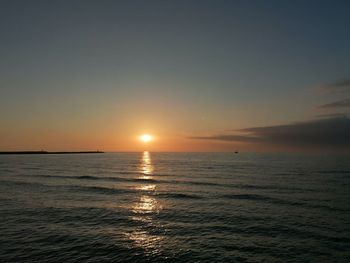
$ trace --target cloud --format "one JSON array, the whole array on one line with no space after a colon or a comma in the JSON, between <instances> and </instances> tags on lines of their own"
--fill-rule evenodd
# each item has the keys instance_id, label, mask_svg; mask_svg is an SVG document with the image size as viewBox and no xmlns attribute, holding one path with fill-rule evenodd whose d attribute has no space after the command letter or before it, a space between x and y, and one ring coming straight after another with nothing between
<instances>
[{"instance_id":1,"label":"cloud","mask_svg":"<svg viewBox=\"0 0 350 263\"><path fill-rule=\"evenodd\" d=\"M231 142L238 142L262 144L269 146L281 146L287 148L301 148L305 149L316 148L322 148L343 149L350 150L350 119L346 117L340 117L338 118L332 118L320 119L283 125L256 127L239 130L240 134L207 136L201 137L191 137L194 139L211 140L215 140Z\"/></svg>"},{"instance_id":2,"label":"cloud","mask_svg":"<svg viewBox=\"0 0 350 263\"><path fill-rule=\"evenodd\" d=\"M341 80L322 86L321 87L322 90L327 92L330 93L339 93L350 92L350 79L345 79Z\"/></svg>"},{"instance_id":3,"label":"cloud","mask_svg":"<svg viewBox=\"0 0 350 263\"><path fill-rule=\"evenodd\" d=\"M350 152L350 118L348 118L346 113L331 113L318 115L316 119L302 122L293 123L282 125L264 126L247 128L233 131L229 131L210 136L200 136L190 137L190 139L219 141L231 143L235 143L239 145L247 145L247 148L259 150L261 149L270 150L320 150L343 151ZM345 93L350 92L350 79L344 79L320 87L329 93ZM331 110L343 108L350 108L350 98L347 98L319 106L319 109Z\"/></svg>"},{"instance_id":4,"label":"cloud","mask_svg":"<svg viewBox=\"0 0 350 263\"><path fill-rule=\"evenodd\" d=\"M350 98L348 98L348 99L336 101L336 102L326 104L319 106L319 108L326 109L341 108L350 107Z\"/></svg>"},{"instance_id":5,"label":"cloud","mask_svg":"<svg viewBox=\"0 0 350 263\"><path fill-rule=\"evenodd\" d=\"M215 140L226 141L245 142L258 142L262 139L260 138L255 136L241 135L216 135L214 136L196 136L190 137L191 139L208 140Z\"/></svg>"},{"instance_id":6,"label":"cloud","mask_svg":"<svg viewBox=\"0 0 350 263\"><path fill-rule=\"evenodd\" d=\"M316 116L316 117L321 118L346 118L348 115L344 113L333 113L329 114L321 114Z\"/></svg>"},{"instance_id":7,"label":"cloud","mask_svg":"<svg viewBox=\"0 0 350 263\"><path fill-rule=\"evenodd\" d=\"M331 84L330 85L330 86L337 87L350 86L350 79L342 79L344 80L340 80L335 82Z\"/></svg>"}]
</instances>

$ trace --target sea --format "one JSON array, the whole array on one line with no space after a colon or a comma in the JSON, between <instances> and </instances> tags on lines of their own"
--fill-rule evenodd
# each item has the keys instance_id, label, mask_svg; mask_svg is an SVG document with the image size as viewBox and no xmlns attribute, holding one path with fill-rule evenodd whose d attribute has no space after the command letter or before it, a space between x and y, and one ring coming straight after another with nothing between
<instances>
[{"instance_id":1,"label":"sea","mask_svg":"<svg viewBox=\"0 0 350 263\"><path fill-rule=\"evenodd\" d=\"M36 155L0 155L0 262L99 262L257 262L350 262L350 155L328 155L239 153L156 153L146 151L138 153L127 153Z\"/></svg>"}]
</instances>

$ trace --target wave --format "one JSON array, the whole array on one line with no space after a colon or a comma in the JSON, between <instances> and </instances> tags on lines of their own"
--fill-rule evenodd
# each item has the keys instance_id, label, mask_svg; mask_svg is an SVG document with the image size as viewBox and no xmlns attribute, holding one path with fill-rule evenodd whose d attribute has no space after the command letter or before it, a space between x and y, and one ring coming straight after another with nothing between
<instances>
[{"instance_id":1,"label":"wave","mask_svg":"<svg viewBox=\"0 0 350 263\"><path fill-rule=\"evenodd\" d=\"M187 181L189 182L183 181L175 181L178 182L184 183L186 184L197 185L201 185L216 186L221 186L225 184L214 183L208 182L199 182Z\"/></svg>"},{"instance_id":2,"label":"wave","mask_svg":"<svg viewBox=\"0 0 350 263\"><path fill-rule=\"evenodd\" d=\"M104 176L98 176L86 175L76 176L56 175L31 174L30 176L32 177L51 178L70 179L77 180L102 180L106 181L127 182L148 183L152 183L173 184L184 184L195 185L222 186L229 186L230 188L230 185L221 184L209 182L188 181L172 180L163 180L148 178L150 179L140 178L128 178L124 177ZM29 176L27 175L18 175L21 176ZM136 174L139 175L145 175L143 174Z\"/></svg>"},{"instance_id":3,"label":"wave","mask_svg":"<svg viewBox=\"0 0 350 263\"><path fill-rule=\"evenodd\" d=\"M204 199L204 197L202 196L190 194L178 193L156 193L156 196L161 197L167 198L182 199Z\"/></svg>"},{"instance_id":4,"label":"wave","mask_svg":"<svg viewBox=\"0 0 350 263\"><path fill-rule=\"evenodd\" d=\"M116 182L128 182L143 183L166 184L179 184L190 185L209 186L213 186L229 188L246 189L270 190L287 191L291 191L295 192L299 191L303 192L315 191L317 190L309 189L305 188L291 187L276 185L259 185L243 184L221 183L194 181L171 180L167 180L159 179L159 175L154 175L153 178L146 179L144 178L137 178L133 177L129 178L125 177L105 176L83 175L78 176L56 175L35 174L28 175L33 177L50 178L70 179L77 180L89 180L96 181L100 180ZM143 176L145 174L135 173L132 174L139 176ZM23 177L29 176L27 175L17 175Z\"/></svg>"},{"instance_id":5,"label":"wave","mask_svg":"<svg viewBox=\"0 0 350 263\"><path fill-rule=\"evenodd\" d=\"M276 199L269 197L261 195L255 194L230 194L226 195L222 195L221 197L229 199L237 199L250 200L267 201L276 200Z\"/></svg>"},{"instance_id":6,"label":"wave","mask_svg":"<svg viewBox=\"0 0 350 263\"><path fill-rule=\"evenodd\" d=\"M262 195L256 194L229 194L227 195L223 195L220 197L227 199L245 200L258 201L264 202L272 204L281 205L297 206L301 207L319 209L323 209L331 211L336 211L345 212L348 210L339 208L320 204L312 204L304 202L288 200Z\"/></svg>"},{"instance_id":7,"label":"wave","mask_svg":"<svg viewBox=\"0 0 350 263\"><path fill-rule=\"evenodd\" d=\"M66 188L75 191L82 191L106 194L118 194L135 193L136 191L137 190L129 189L114 188L95 186L69 186Z\"/></svg>"},{"instance_id":8,"label":"wave","mask_svg":"<svg viewBox=\"0 0 350 263\"><path fill-rule=\"evenodd\" d=\"M257 185L243 184L239 184L237 185L231 185L232 187L240 189L249 189L266 190L270 190L287 191L291 191L295 192L299 191L304 192L314 192L318 190L312 189L295 187L291 187L278 185Z\"/></svg>"},{"instance_id":9,"label":"wave","mask_svg":"<svg viewBox=\"0 0 350 263\"><path fill-rule=\"evenodd\" d=\"M125 177L105 176L83 175L76 176L58 175L33 174L32 174L31 173L30 177L49 178L71 179L74 180L84 180L99 181L97 180L116 182L125 182L142 183L165 184L178 184L189 185L208 186L212 186L228 188L245 189L269 190L280 191L291 191L295 192L302 191L300 192L310 191L314 191L316 190L302 188L270 185L259 185L243 184L221 183L194 181L172 180L166 180L150 178L149 179L132 177L130 178ZM29 175L20 175L18 176L25 177ZM139 175L144 175L142 174L136 174ZM158 177L157 175L153 177Z\"/></svg>"},{"instance_id":10,"label":"wave","mask_svg":"<svg viewBox=\"0 0 350 263\"><path fill-rule=\"evenodd\" d=\"M96 180L115 181L135 182L141 182L154 183L158 182L158 180L152 179L134 178L116 177L109 176L111 177L101 176L92 176L88 175L76 176L53 175L29 175L33 177L50 178L57 178L66 179L85 180ZM24 175L22 176L26 176L28 175Z\"/></svg>"},{"instance_id":11,"label":"wave","mask_svg":"<svg viewBox=\"0 0 350 263\"><path fill-rule=\"evenodd\" d=\"M350 179L350 170L322 170L317 172L322 176L327 176L329 181L333 180L333 181L341 184L346 185L350 183L348 180Z\"/></svg>"},{"instance_id":12,"label":"wave","mask_svg":"<svg viewBox=\"0 0 350 263\"><path fill-rule=\"evenodd\" d=\"M322 171L318 171L318 173L325 174L350 174L350 170L320 170Z\"/></svg>"},{"instance_id":13,"label":"wave","mask_svg":"<svg viewBox=\"0 0 350 263\"><path fill-rule=\"evenodd\" d=\"M29 182L5 180L1 180L0 182L4 185L12 185L23 186L28 187L26 186L40 187L41 189L44 187L50 189L56 190L59 189L71 191L76 191L91 192L107 194L117 194L134 193L138 191L134 189L116 188L114 188L98 186L92 186L70 185L49 185L44 183L34 182Z\"/></svg>"},{"instance_id":14,"label":"wave","mask_svg":"<svg viewBox=\"0 0 350 263\"><path fill-rule=\"evenodd\" d=\"M35 182L22 182L6 180L1 180L0 182L3 184L14 184L20 186L28 186L28 185L42 188L43 187L54 189L56 190L59 189L71 191L88 192L92 193L111 194L120 194L137 193L141 193L137 189L127 188L115 188L99 186L93 186L71 185L48 185L43 183ZM204 197L198 195L186 194L182 193L150 192L149 195L156 196L162 198L189 199L203 199Z\"/></svg>"}]
</instances>

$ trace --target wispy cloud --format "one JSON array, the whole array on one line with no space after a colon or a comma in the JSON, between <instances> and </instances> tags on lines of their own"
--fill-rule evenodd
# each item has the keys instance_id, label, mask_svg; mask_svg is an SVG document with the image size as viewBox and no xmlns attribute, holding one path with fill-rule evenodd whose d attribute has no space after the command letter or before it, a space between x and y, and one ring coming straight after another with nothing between
<instances>
[{"instance_id":1,"label":"wispy cloud","mask_svg":"<svg viewBox=\"0 0 350 263\"><path fill-rule=\"evenodd\" d=\"M223 135L218 135L199 137L192 137L193 139L212 140L235 142L256 143L270 145L277 145L286 147L315 148L319 148L328 147L338 149L350 149L350 119L346 117L340 117L338 118L333 118L319 119L310 121L294 123L285 125L268 126L262 127L256 127L239 130L241 134Z\"/></svg>"},{"instance_id":2,"label":"wispy cloud","mask_svg":"<svg viewBox=\"0 0 350 263\"><path fill-rule=\"evenodd\" d=\"M332 113L328 114L321 114L316 116L316 117L321 118L346 118L348 115L344 113Z\"/></svg>"},{"instance_id":3,"label":"wispy cloud","mask_svg":"<svg viewBox=\"0 0 350 263\"><path fill-rule=\"evenodd\" d=\"M321 86L321 90L325 91L329 93L345 93L350 92L350 79L344 79L331 83L329 83L325 85Z\"/></svg>"},{"instance_id":4,"label":"wispy cloud","mask_svg":"<svg viewBox=\"0 0 350 263\"><path fill-rule=\"evenodd\" d=\"M344 79L329 83L320 87L323 91L327 93L338 94L343 94L343 97L344 95L345 94L350 93L350 79ZM319 109L328 110L332 110L342 108L349 108L350 106L350 98L343 99L345 97L342 98L336 101L328 103L318 106Z\"/></svg>"},{"instance_id":5,"label":"wispy cloud","mask_svg":"<svg viewBox=\"0 0 350 263\"><path fill-rule=\"evenodd\" d=\"M341 100L334 102L326 104L319 106L320 108L325 109L341 108L345 108L350 107L350 98L342 100Z\"/></svg>"},{"instance_id":6,"label":"wispy cloud","mask_svg":"<svg viewBox=\"0 0 350 263\"><path fill-rule=\"evenodd\" d=\"M261 140L261 138L256 136L242 135L215 135L213 136L196 136L190 137L191 139L208 140L216 140L225 141L244 142L260 142Z\"/></svg>"}]
</instances>

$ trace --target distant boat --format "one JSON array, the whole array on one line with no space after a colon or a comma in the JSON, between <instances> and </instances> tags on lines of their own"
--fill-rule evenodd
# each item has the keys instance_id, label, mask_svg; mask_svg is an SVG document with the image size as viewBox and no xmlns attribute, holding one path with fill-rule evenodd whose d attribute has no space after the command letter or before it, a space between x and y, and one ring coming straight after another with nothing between
<instances>
[{"instance_id":1,"label":"distant boat","mask_svg":"<svg viewBox=\"0 0 350 263\"><path fill-rule=\"evenodd\" d=\"M236 151L233 153L237 154L240 152Z\"/></svg>"}]
</instances>

